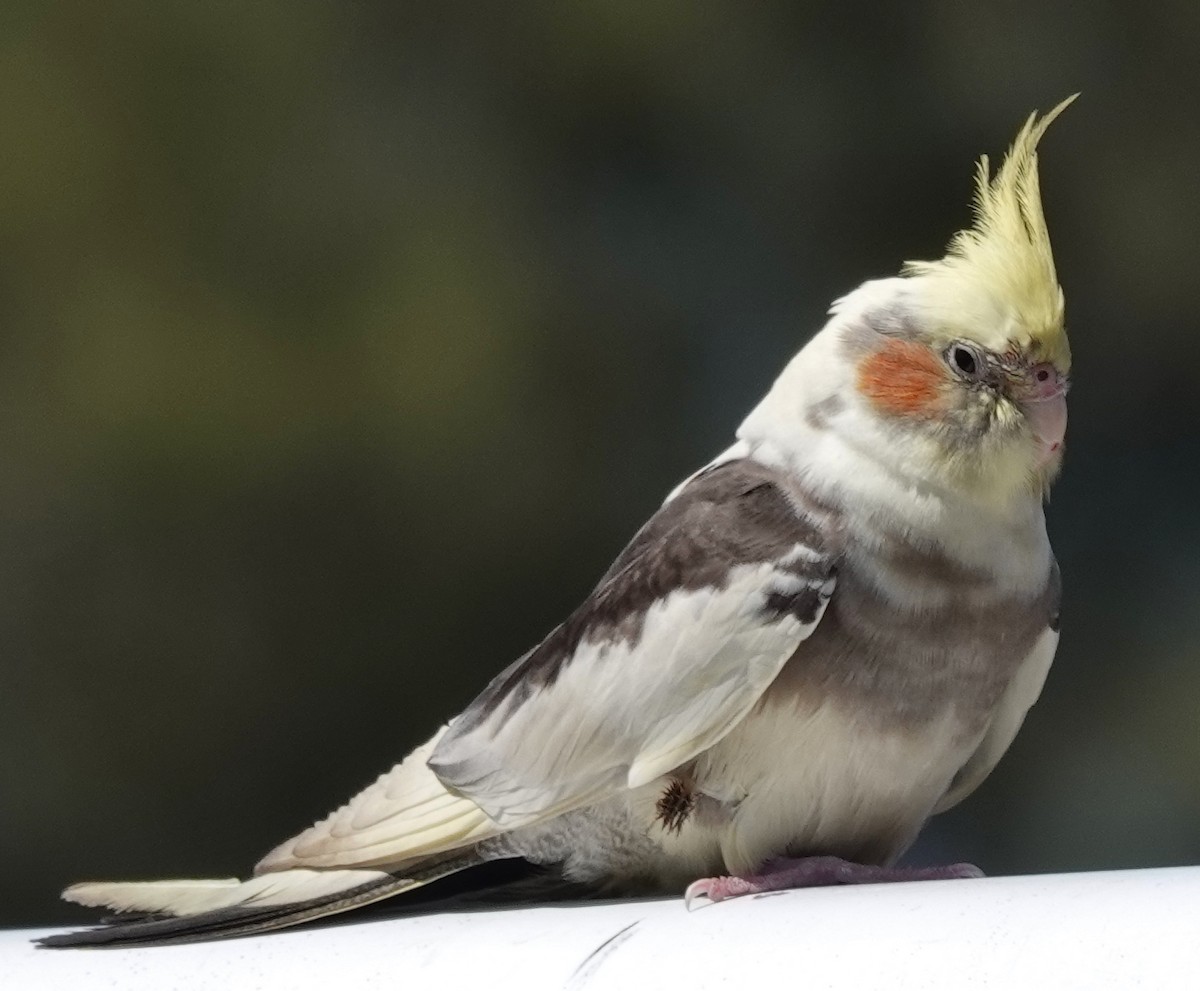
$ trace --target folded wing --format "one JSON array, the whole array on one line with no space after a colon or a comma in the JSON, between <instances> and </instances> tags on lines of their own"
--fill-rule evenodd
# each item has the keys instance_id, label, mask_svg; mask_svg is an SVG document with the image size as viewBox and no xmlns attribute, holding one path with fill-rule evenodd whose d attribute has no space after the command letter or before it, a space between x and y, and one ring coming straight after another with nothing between
<instances>
[{"instance_id":1,"label":"folded wing","mask_svg":"<svg viewBox=\"0 0 1200 991\"><path fill-rule=\"evenodd\" d=\"M833 556L818 513L802 510L772 469L740 458L710 467L685 483L642 529L581 607L534 649L497 677L463 714L331 815L268 853L250 879L83 883L63 893L71 901L151 916L104 929L49 938L48 945L173 942L278 928L400 893L482 862L474 844L490 836L652 781L716 743L744 717L820 619L833 589Z\"/></svg>"},{"instance_id":2,"label":"folded wing","mask_svg":"<svg viewBox=\"0 0 1200 991\"><path fill-rule=\"evenodd\" d=\"M715 744L746 715L820 619L833 588L833 556L818 515L800 508L780 475L767 466L743 459L717 465L691 480L646 524L584 604L540 645L496 678L436 744L428 764L448 787L479 805L500 826L511 829L655 780Z\"/></svg>"}]
</instances>

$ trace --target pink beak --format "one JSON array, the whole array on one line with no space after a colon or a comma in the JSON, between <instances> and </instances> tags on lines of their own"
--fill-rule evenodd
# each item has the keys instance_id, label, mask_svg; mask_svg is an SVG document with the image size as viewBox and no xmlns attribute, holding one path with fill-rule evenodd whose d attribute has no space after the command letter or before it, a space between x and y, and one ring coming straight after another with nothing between
<instances>
[{"instance_id":1,"label":"pink beak","mask_svg":"<svg viewBox=\"0 0 1200 991\"><path fill-rule=\"evenodd\" d=\"M1029 388L1022 404L1036 438L1041 448L1041 463L1045 464L1059 454L1064 442L1067 423L1066 394L1069 382L1049 363L1040 363L1029 368Z\"/></svg>"}]
</instances>

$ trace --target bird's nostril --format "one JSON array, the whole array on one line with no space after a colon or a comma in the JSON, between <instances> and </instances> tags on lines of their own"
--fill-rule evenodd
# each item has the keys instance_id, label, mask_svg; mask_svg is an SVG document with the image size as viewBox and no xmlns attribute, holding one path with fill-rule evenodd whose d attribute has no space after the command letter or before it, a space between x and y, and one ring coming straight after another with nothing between
<instances>
[{"instance_id":1,"label":"bird's nostril","mask_svg":"<svg viewBox=\"0 0 1200 991\"><path fill-rule=\"evenodd\" d=\"M1036 373L1036 377L1039 382L1046 382L1049 378L1049 373L1046 369L1041 369Z\"/></svg>"}]
</instances>

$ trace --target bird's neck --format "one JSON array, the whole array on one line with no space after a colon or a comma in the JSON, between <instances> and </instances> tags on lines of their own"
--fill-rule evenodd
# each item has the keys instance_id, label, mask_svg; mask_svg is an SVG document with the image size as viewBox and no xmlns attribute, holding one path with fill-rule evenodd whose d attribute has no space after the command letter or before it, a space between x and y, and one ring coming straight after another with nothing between
<instances>
[{"instance_id":1,"label":"bird's neck","mask_svg":"<svg viewBox=\"0 0 1200 991\"><path fill-rule=\"evenodd\" d=\"M766 440L749 445L750 457L780 469L816 501L834 508L848 537L863 540L900 541L919 549L935 550L962 565L993 573L1000 585L1023 589L1031 573L1041 576L1051 554L1040 500L1030 497L994 503L953 486L940 485L844 440L835 432L828 432L814 442L804 457L797 457L795 449L782 449Z\"/></svg>"}]
</instances>

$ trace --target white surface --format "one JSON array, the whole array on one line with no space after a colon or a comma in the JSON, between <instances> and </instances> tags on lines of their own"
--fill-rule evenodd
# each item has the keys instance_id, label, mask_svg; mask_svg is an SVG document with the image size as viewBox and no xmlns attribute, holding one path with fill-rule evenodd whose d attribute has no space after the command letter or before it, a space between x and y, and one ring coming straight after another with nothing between
<instances>
[{"instance_id":1,"label":"white surface","mask_svg":"<svg viewBox=\"0 0 1200 991\"><path fill-rule=\"evenodd\" d=\"M795 891L713 905L688 914L679 899L470 912L384 920L205 944L126 950L45 950L28 943L46 930L0 931L0 988L30 991L86 988L158 991L174 989L447 989L598 989L817 988L958 989L976 988L1059 989L1200 988L1200 867L939 882Z\"/></svg>"}]
</instances>

